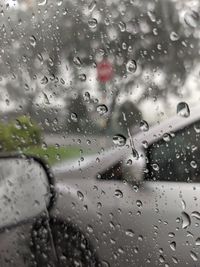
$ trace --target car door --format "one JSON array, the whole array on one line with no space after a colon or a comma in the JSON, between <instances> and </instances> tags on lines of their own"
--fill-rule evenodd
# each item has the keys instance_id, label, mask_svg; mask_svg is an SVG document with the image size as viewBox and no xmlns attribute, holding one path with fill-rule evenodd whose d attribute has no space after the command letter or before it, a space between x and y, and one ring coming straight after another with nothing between
<instances>
[{"instance_id":1,"label":"car door","mask_svg":"<svg viewBox=\"0 0 200 267\"><path fill-rule=\"evenodd\" d=\"M143 182L137 185L133 183L121 183L120 189L123 193L123 199L119 199L118 203L122 215L117 217L121 226L118 236L119 240L118 246L123 247L124 253L120 254L118 260L126 266L131 266L132 264L136 266L198 266L200 247L200 235L199 231L200 213L199 201L200 183L199 160L200 160L199 149L200 134L199 133L199 121L174 133L168 133L168 138L164 138L149 146L146 152L146 166Z\"/></svg>"}]
</instances>

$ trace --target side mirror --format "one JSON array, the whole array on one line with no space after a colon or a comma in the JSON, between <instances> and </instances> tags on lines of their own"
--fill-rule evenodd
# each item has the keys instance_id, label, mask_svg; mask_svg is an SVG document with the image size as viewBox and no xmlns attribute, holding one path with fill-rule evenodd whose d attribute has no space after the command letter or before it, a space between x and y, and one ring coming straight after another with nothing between
<instances>
[{"instance_id":1,"label":"side mirror","mask_svg":"<svg viewBox=\"0 0 200 267\"><path fill-rule=\"evenodd\" d=\"M41 163L35 159L30 157L14 156L10 157L0 157L0 229L5 227L9 227L34 218L41 214L48 208L50 202L51 196L51 189L49 180L48 175Z\"/></svg>"}]
</instances>

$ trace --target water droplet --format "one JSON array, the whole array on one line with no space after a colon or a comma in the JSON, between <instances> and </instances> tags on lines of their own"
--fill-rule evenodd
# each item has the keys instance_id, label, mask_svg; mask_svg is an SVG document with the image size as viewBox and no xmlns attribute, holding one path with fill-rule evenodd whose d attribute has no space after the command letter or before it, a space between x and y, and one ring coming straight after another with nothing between
<instances>
[{"instance_id":1,"label":"water droplet","mask_svg":"<svg viewBox=\"0 0 200 267\"><path fill-rule=\"evenodd\" d=\"M159 171L159 165L157 163L153 163L155 164L152 164L152 166L155 171Z\"/></svg>"},{"instance_id":2,"label":"water droplet","mask_svg":"<svg viewBox=\"0 0 200 267\"><path fill-rule=\"evenodd\" d=\"M133 185L133 188L135 192L138 192L139 188L137 185Z\"/></svg>"},{"instance_id":3,"label":"water droplet","mask_svg":"<svg viewBox=\"0 0 200 267\"><path fill-rule=\"evenodd\" d=\"M189 231L187 231L187 237L192 237L193 238L194 237L192 233Z\"/></svg>"},{"instance_id":4,"label":"water droplet","mask_svg":"<svg viewBox=\"0 0 200 267\"><path fill-rule=\"evenodd\" d=\"M97 112L101 115L103 115L107 113L108 111L108 109L106 105L102 104L103 105L98 105L97 108Z\"/></svg>"},{"instance_id":5,"label":"water droplet","mask_svg":"<svg viewBox=\"0 0 200 267\"><path fill-rule=\"evenodd\" d=\"M82 192L78 191L77 190L77 195L80 200L83 201L84 200L84 196Z\"/></svg>"},{"instance_id":6,"label":"water droplet","mask_svg":"<svg viewBox=\"0 0 200 267\"><path fill-rule=\"evenodd\" d=\"M129 229L130 230L126 230L126 232L125 232L127 236L132 237L134 237L134 232L133 231Z\"/></svg>"},{"instance_id":7,"label":"water droplet","mask_svg":"<svg viewBox=\"0 0 200 267\"><path fill-rule=\"evenodd\" d=\"M178 263L178 259L176 257L172 257L172 261L176 264Z\"/></svg>"},{"instance_id":8,"label":"water droplet","mask_svg":"<svg viewBox=\"0 0 200 267\"><path fill-rule=\"evenodd\" d=\"M148 11L147 13L149 17L152 22L155 22L156 20L155 14L151 11Z\"/></svg>"},{"instance_id":9,"label":"water droplet","mask_svg":"<svg viewBox=\"0 0 200 267\"><path fill-rule=\"evenodd\" d=\"M165 142L169 142L171 138L170 134L166 133L163 135L163 139Z\"/></svg>"},{"instance_id":10,"label":"water droplet","mask_svg":"<svg viewBox=\"0 0 200 267\"><path fill-rule=\"evenodd\" d=\"M186 204L184 200L181 200L182 208L184 211L186 208Z\"/></svg>"},{"instance_id":11,"label":"water droplet","mask_svg":"<svg viewBox=\"0 0 200 267\"><path fill-rule=\"evenodd\" d=\"M90 225L87 226L87 230L89 233L93 233L93 227Z\"/></svg>"},{"instance_id":12,"label":"water droplet","mask_svg":"<svg viewBox=\"0 0 200 267\"><path fill-rule=\"evenodd\" d=\"M85 92L84 97L84 101L88 103L90 102L90 93L89 92Z\"/></svg>"},{"instance_id":13,"label":"water droplet","mask_svg":"<svg viewBox=\"0 0 200 267\"><path fill-rule=\"evenodd\" d=\"M132 73L136 72L137 68L137 64L135 60L129 60L126 65L126 68L127 72Z\"/></svg>"},{"instance_id":14,"label":"water droplet","mask_svg":"<svg viewBox=\"0 0 200 267\"><path fill-rule=\"evenodd\" d=\"M159 260L162 264L163 263L165 262L165 259L163 255L160 255Z\"/></svg>"},{"instance_id":15,"label":"water droplet","mask_svg":"<svg viewBox=\"0 0 200 267\"><path fill-rule=\"evenodd\" d=\"M36 40L35 36L31 35L33 36L29 36L31 37L29 38L31 46L35 47L36 45Z\"/></svg>"},{"instance_id":16,"label":"water droplet","mask_svg":"<svg viewBox=\"0 0 200 267\"><path fill-rule=\"evenodd\" d=\"M171 232L167 235L171 238L172 238L176 235L172 232Z\"/></svg>"},{"instance_id":17,"label":"water droplet","mask_svg":"<svg viewBox=\"0 0 200 267\"><path fill-rule=\"evenodd\" d=\"M38 0L38 6L43 6L47 4L47 0Z\"/></svg>"},{"instance_id":18,"label":"water droplet","mask_svg":"<svg viewBox=\"0 0 200 267\"><path fill-rule=\"evenodd\" d=\"M179 35L177 33L173 32L172 33L171 31L170 36L171 41L177 41L179 39Z\"/></svg>"},{"instance_id":19,"label":"water droplet","mask_svg":"<svg viewBox=\"0 0 200 267\"><path fill-rule=\"evenodd\" d=\"M50 103L49 98L48 100L47 94L43 92L44 98L45 101L44 101L46 105L49 105Z\"/></svg>"},{"instance_id":20,"label":"water droplet","mask_svg":"<svg viewBox=\"0 0 200 267\"><path fill-rule=\"evenodd\" d=\"M147 122L144 120L143 119L140 123L140 129L143 131L148 131L149 130L149 126Z\"/></svg>"},{"instance_id":21,"label":"water droplet","mask_svg":"<svg viewBox=\"0 0 200 267\"><path fill-rule=\"evenodd\" d=\"M100 202L97 203L97 207L99 210L102 206L102 203Z\"/></svg>"},{"instance_id":22,"label":"water droplet","mask_svg":"<svg viewBox=\"0 0 200 267\"><path fill-rule=\"evenodd\" d=\"M73 62L79 69L81 67L82 63L79 57L75 57L73 58Z\"/></svg>"},{"instance_id":23,"label":"water droplet","mask_svg":"<svg viewBox=\"0 0 200 267\"><path fill-rule=\"evenodd\" d=\"M190 226L191 222L190 216L185 212L182 212L182 228L185 229L189 226Z\"/></svg>"},{"instance_id":24,"label":"water droplet","mask_svg":"<svg viewBox=\"0 0 200 267\"><path fill-rule=\"evenodd\" d=\"M48 79L45 75L41 80L41 84L46 85L48 83Z\"/></svg>"},{"instance_id":25,"label":"water droplet","mask_svg":"<svg viewBox=\"0 0 200 267\"><path fill-rule=\"evenodd\" d=\"M77 122L78 121L77 114L75 113L71 113L71 120L75 122Z\"/></svg>"},{"instance_id":26,"label":"water droplet","mask_svg":"<svg viewBox=\"0 0 200 267\"><path fill-rule=\"evenodd\" d=\"M196 11L190 10L191 11L187 11L184 16L184 20L186 24L190 27L194 28L197 27L199 20L199 15Z\"/></svg>"},{"instance_id":27,"label":"water droplet","mask_svg":"<svg viewBox=\"0 0 200 267\"><path fill-rule=\"evenodd\" d=\"M56 4L57 2L57 6L61 6L63 2L62 0L57 0Z\"/></svg>"},{"instance_id":28,"label":"water droplet","mask_svg":"<svg viewBox=\"0 0 200 267\"><path fill-rule=\"evenodd\" d=\"M121 32L124 32L126 29L126 24L125 23L121 21L121 23L120 21L118 25L119 27Z\"/></svg>"},{"instance_id":29,"label":"water droplet","mask_svg":"<svg viewBox=\"0 0 200 267\"><path fill-rule=\"evenodd\" d=\"M195 162L194 160L190 162L190 166L195 169L197 168L197 165L196 160Z\"/></svg>"},{"instance_id":30,"label":"water droplet","mask_svg":"<svg viewBox=\"0 0 200 267\"><path fill-rule=\"evenodd\" d=\"M137 200L136 203L137 207L141 208L143 205L141 200Z\"/></svg>"},{"instance_id":31,"label":"water droplet","mask_svg":"<svg viewBox=\"0 0 200 267\"><path fill-rule=\"evenodd\" d=\"M87 78L85 74L80 74L78 77L81 82L82 82L86 81L86 77Z\"/></svg>"},{"instance_id":32,"label":"water droplet","mask_svg":"<svg viewBox=\"0 0 200 267\"><path fill-rule=\"evenodd\" d=\"M196 211L193 211L191 215L191 217L193 217L199 220L200 220L200 212Z\"/></svg>"},{"instance_id":33,"label":"water droplet","mask_svg":"<svg viewBox=\"0 0 200 267\"><path fill-rule=\"evenodd\" d=\"M170 247L174 252L176 249L176 241L175 243L174 241L170 243Z\"/></svg>"},{"instance_id":34,"label":"water droplet","mask_svg":"<svg viewBox=\"0 0 200 267\"><path fill-rule=\"evenodd\" d=\"M132 148L132 154L134 159L137 160L139 159L139 154L135 148Z\"/></svg>"},{"instance_id":35,"label":"water droplet","mask_svg":"<svg viewBox=\"0 0 200 267\"><path fill-rule=\"evenodd\" d=\"M200 246L200 238L197 238L195 242L196 247L197 246Z\"/></svg>"},{"instance_id":36,"label":"water droplet","mask_svg":"<svg viewBox=\"0 0 200 267\"><path fill-rule=\"evenodd\" d=\"M130 159L128 159L126 163L129 167L130 166L132 165L132 160Z\"/></svg>"},{"instance_id":37,"label":"water droplet","mask_svg":"<svg viewBox=\"0 0 200 267\"><path fill-rule=\"evenodd\" d=\"M88 24L91 29L95 29L96 28L98 23L96 19L95 18L91 18L88 22Z\"/></svg>"},{"instance_id":38,"label":"water droplet","mask_svg":"<svg viewBox=\"0 0 200 267\"><path fill-rule=\"evenodd\" d=\"M190 110L188 104L184 102L180 102L179 104L178 102L177 109L177 114L182 117L185 117L186 118L190 116Z\"/></svg>"},{"instance_id":39,"label":"water droplet","mask_svg":"<svg viewBox=\"0 0 200 267\"><path fill-rule=\"evenodd\" d=\"M195 252L191 251L190 250L190 254L191 258L195 261L198 261L198 257Z\"/></svg>"},{"instance_id":40,"label":"water droplet","mask_svg":"<svg viewBox=\"0 0 200 267\"><path fill-rule=\"evenodd\" d=\"M88 10L91 12L95 9L96 5L97 4L95 0L92 0L88 7Z\"/></svg>"},{"instance_id":41,"label":"water droplet","mask_svg":"<svg viewBox=\"0 0 200 267\"><path fill-rule=\"evenodd\" d=\"M142 144L144 148L148 148L148 143L145 139L143 142L142 140Z\"/></svg>"},{"instance_id":42,"label":"water droplet","mask_svg":"<svg viewBox=\"0 0 200 267\"><path fill-rule=\"evenodd\" d=\"M120 135L115 135L113 138L113 143L118 146L124 146L126 143L126 138L122 135L118 134Z\"/></svg>"},{"instance_id":43,"label":"water droplet","mask_svg":"<svg viewBox=\"0 0 200 267\"><path fill-rule=\"evenodd\" d=\"M117 189L115 191L115 196L118 198L123 198L123 194L121 190Z\"/></svg>"},{"instance_id":44,"label":"water droplet","mask_svg":"<svg viewBox=\"0 0 200 267\"><path fill-rule=\"evenodd\" d=\"M194 125L194 129L196 133L200 133L200 125L196 124Z\"/></svg>"}]
</instances>

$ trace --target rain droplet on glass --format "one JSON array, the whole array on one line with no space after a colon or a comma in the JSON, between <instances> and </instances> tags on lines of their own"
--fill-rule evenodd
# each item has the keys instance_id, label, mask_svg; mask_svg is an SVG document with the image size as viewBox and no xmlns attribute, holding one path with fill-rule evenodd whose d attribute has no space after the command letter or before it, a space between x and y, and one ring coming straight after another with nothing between
<instances>
[{"instance_id":1,"label":"rain droplet on glass","mask_svg":"<svg viewBox=\"0 0 200 267\"><path fill-rule=\"evenodd\" d=\"M71 120L75 122L77 122L78 118L77 119L77 114L75 113L71 113Z\"/></svg>"},{"instance_id":2,"label":"rain droplet on glass","mask_svg":"<svg viewBox=\"0 0 200 267\"><path fill-rule=\"evenodd\" d=\"M122 135L118 134L118 135L113 136L113 143L117 146L124 146L126 143L126 137L125 137Z\"/></svg>"},{"instance_id":3,"label":"rain droplet on glass","mask_svg":"<svg viewBox=\"0 0 200 267\"><path fill-rule=\"evenodd\" d=\"M143 119L140 123L140 129L143 131L148 131L149 130L149 126L147 122L144 120Z\"/></svg>"},{"instance_id":4,"label":"rain droplet on glass","mask_svg":"<svg viewBox=\"0 0 200 267\"><path fill-rule=\"evenodd\" d=\"M108 109L106 105L102 104L103 105L98 105L97 108L97 112L101 115L103 115L107 113L108 111Z\"/></svg>"},{"instance_id":5,"label":"rain droplet on glass","mask_svg":"<svg viewBox=\"0 0 200 267\"><path fill-rule=\"evenodd\" d=\"M196 11L192 10L190 10L186 12L184 16L184 20L187 25L192 28L196 28L199 22L199 15Z\"/></svg>"},{"instance_id":6,"label":"rain droplet on glass","mask_svg":"<svg viewBox=\"0 0 200 267\"><path fill-rule=\"evenodd\" d=\"M175 41L179 40L179 35L175 32L171 32L170 35L170 39L171 41Z\"/></svg>"},{"instance_id":7,"label":"rain droplet on glass","mask_svg":"<svg viewBox=\"0 0 200 267\"><path fill-rule=\"evenodd\" d=\"M135 73L137 69L137 64L135 60L129 60L126 65L126 68L127 72L131 73Z\"/></svg>"},{"instance_id":8,"label":"rain droplet on glass","mask_svg":"<svg viewBox=\"0 0 200 267\"><path fill-rule=\"evenodd\" d=\"M97 20L98 19L92 18L88 21L88 24L89 28L94 29L96 28L98 23Z\"/></svg>"},{"instance_id":9,"label":"rain droplet on glass","mask_svg":"<svg viewBox=\"0 0 200 267\"><path fill-rule=\"evenodd\" d=\"M123 194L121 190L117 189L115 191L115 197L119 198L123 198Z\"/></svg>"},{"instance_id":10,"label":"rain droplet on glass","mask_svg":"<svg viewBox=\"0 0 200 267\"><path fill-rule=\"evenodd\" d=\"M185 117L186 118L190 116L190 110L188 104L185 102L180 102L179 104L178 102L177 109L177 114L182 117Z\"/></svg>"},{"instance_id":11,"label":"rain droplet on glass","mask_svg":"<svg viewBox=\"0 0 200 267\"><path fill-rule=\"evenodd\" d=\"M190 226L191 222L190 216L185 212L182 212L182 228L185 229L189 226Z\"/></svg>"}]
</instances>

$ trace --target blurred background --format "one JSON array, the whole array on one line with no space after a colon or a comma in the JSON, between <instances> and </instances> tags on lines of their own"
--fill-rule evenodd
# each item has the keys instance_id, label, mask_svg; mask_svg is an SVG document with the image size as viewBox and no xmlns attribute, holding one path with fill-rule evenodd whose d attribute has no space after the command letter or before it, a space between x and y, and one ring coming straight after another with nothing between
<instances>
[{"instance_id":1,"label":"blurred background","mask_svg":"<svg viewBox=\"0 0 200 267\"><path fill-rule=\"evenodd\" d=\"M0 146L1 152L19 151L41 156L52 165L60 161L77 157L84 161L84 155L99 152L113 145L114 136L127 138L131 134L148 130L150 126L160 122L168 117L176 114L178 103L183 102L187 104L189 108L198 104L200 99L200 47L199 43L200 33L200 1L165 0L35 0L0 0L0 109L1 113L0 128Z\"/></svg>"}]
</instances>

